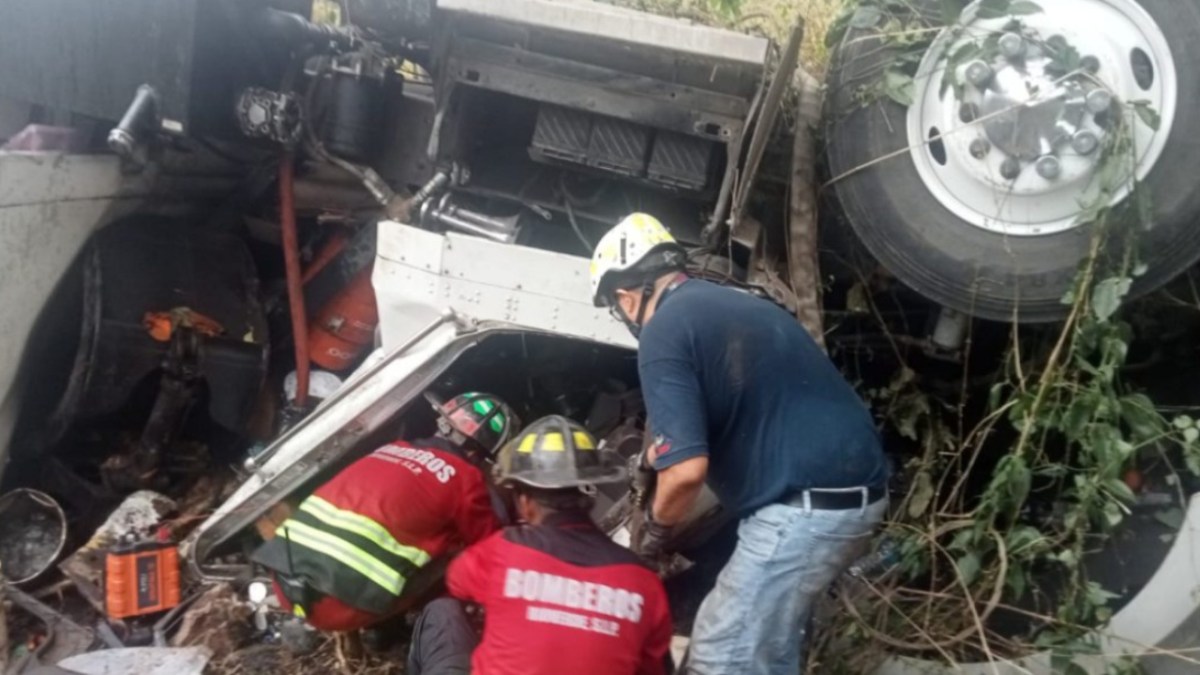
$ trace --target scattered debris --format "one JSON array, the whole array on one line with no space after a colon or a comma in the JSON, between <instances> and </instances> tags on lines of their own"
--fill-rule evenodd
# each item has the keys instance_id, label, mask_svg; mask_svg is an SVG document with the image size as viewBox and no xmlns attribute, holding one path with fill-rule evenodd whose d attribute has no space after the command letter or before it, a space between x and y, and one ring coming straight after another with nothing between
<instances>
[{"instance_id":1,"label":"scattered debris","mask_svg":"<svg viewBox=\"0 0 1200 675\"><path fill-rule=\"evenodd\" d=\"M218 654L230 654L247 645L253 637L254 627L252 621L253 610L229 584L219 584L206 589L182 615L182 624L170 644L177 647L203 646Z\"/></svg>"},{"instance_id":2,"label":"scattered debris","mask_svg":"<svg viewBox=\"0 0 1200 675\"><path fill-rule=\"evenodd\" d=\"M67 657L82 653L91 647L96 639L92 630L82 626L64 615L10 584L6 584L5 594L12 604L31 615L45 625L45 631L36 633L34 638L27 643L28 651L15 661L10 672L21 673L27 669L46 663L55 663ZM7 656L7 649L3 656Z\"/></svg>"},{"instance_id":3,"label":"scattered debris","mask_svg":"<svg viewBox=\"0 0 1200 675\"><path fill-rule=\"evenodd\" d=\"M59 565L62 572L75 583L81 594L100 612L105 612L105 600L102 583L106 553L128 536L143 537L150 534L160 525L164 518L176 510L176 502L158 493L143 490L131 494L108 518L96 531L86 544Z\"/></svg>"},{"instance_id":4,"label":"scattered debris","mask_svg":"<svg viewBox=\"0 0 1200 675\"><path fill-rule=\"evenodd\" d=\"M43 492L21 487L0 497L0 567L5 577L14 583L20 584L32 581L48 570L61 553L66 541L67 532L66 517L58 503Z\"/></svg>"},{"instance_id":5,"label":"scattered debris","mask_svg":"<svg viewBox=\"0 0 1200 675\"><path fill-rule=\"evenodd\" d=\"M170 342L175 331L179 328L189 328L206 337L218 337L226 331L218 321L186 307L178 307L169 311L163 312L146 312L143 317L143 326L154 340L161 342Z\"/></svg>"},{"instance_id":6,"label":"scattered debris","mask_svg":"<svg viewBox=\"0 0 1200 675\"><path fill-rule=\"evenodd\" d=\"M212 657L212 652L203 647L166 648L156 647L139 647L96 651L72 657L59 663L59 667L85 675L127 675L131 673L142 675L202 675L206 666Z\"/></svg>"}]
</instances>

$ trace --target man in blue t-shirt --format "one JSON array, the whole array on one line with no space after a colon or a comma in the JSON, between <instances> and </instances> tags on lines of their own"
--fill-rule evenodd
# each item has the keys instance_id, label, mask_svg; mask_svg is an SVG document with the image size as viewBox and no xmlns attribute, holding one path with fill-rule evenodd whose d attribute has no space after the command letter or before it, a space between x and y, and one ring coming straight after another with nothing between
<instances>
[{"instance_id":1,"label":"man in blue t-shirt","mask_svg":"<svg viewBox=\"0 0 1200 675\"><path fill-rule=\"evenodd\" d=\"M687 277L683 272L685 253L657 219L641 213L628 216L599 242L591 265L593 302L606 307L639 338L639 372L654 441L645 458L657 472L656 492L635 550L648 557L658 555L673 526L685 518L705 482L740 520L737 548L698 612L693 633L687 672L706 675L797 673L803 658L802 632L816 599L851 562L885 515L887 467L869 410L807 332L789 314L769 302L742 292Z\"/></svg>"}]
</instances>

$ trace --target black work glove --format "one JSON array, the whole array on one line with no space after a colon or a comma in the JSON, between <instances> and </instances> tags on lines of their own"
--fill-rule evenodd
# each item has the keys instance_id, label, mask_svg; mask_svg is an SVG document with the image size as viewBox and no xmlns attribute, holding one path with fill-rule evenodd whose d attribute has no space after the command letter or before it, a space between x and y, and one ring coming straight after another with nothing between
<instances>
[{"instance_id":1,"label":"black work glove","mask_svg":"<svg viewBox=\"0 0 1200 675\"><path fill-rule=\"evenodd\" d=\"M646 450L645 449L629 458L627 467L630 480L630 491L632 498L632 502L637 509L644 509L650 501L656 481L656 473L646 462Z\"/></svg>"},{"instance_id":2,"label":"black work glove","mask_svg":"<svg viewBox=\"0 0 1200 675\"><path fill-rule=\"evenodd\" d=\"M641 526L633 543L632 550L645 560L654 561L661 557L665 546L672 532L672 527L655 521L649 508L643 517Z\"/></svg>"}]
</instances>

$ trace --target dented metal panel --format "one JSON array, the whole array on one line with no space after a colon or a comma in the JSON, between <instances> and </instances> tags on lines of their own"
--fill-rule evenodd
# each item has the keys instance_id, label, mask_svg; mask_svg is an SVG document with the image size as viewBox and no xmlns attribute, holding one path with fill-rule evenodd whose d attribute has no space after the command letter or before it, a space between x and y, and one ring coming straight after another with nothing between
<instances>
[{"instance_id":1,"label":"dented metal panel","mask_svg":"<svg viewBox=\"0 0 1200 675\"><path fill-rule=\"evenodd\" d=\"M489 336L508 333L551 334L632 349L637 345L624 327L590 302L586 259L452 234L441 235L391 221L379 223L378 253L373 278L379 307L382 347L337 392L308 417L277 440L259 457L252 476L184 543L185 554L195 570L203 576L217 577L237 573L211 566L206 561L219 546L251 524L277 502L348 455L365 437L391 422L463 354Z\"/></svg>"},{"instance_id":2,"label":"dented metal panel","mask_svg":"<svg viewBox=\"0 0 1200 675\"><path fill-rule=\"evenodd\" d=\"M495 243L481 238L455 234L442 235L391 221L380 223L374 279L379 306L383 344L387 349L407 339L414 327L422 324L447 307L481 321L496 321L530 329L577 337L635 350L636 344L627 329L602 309L595 308L591 302L587 259L525 247Z\"/></svg>"},{"instance_id":3,"label":"dented metal panel","mask_svg":"<svg viewBox=\"0 0 1200 675\"><path fill-rule=\"evenodd\" d=\"M7 448L19 408L18 392L21 379L22 358L33 325L55 287L90 236L123 199L136 199L129 189L122 190L123 182L117 157L0 153L0 305L5 311L5 320L0 321L0 460L7 456Z\"/></svg>"},{"instance_id":4,"label":"dented metal panel","mask_svg":"<svg viewBox=\"0 0 1200 675\"><path fill-rule=\"evenodd\" d=\"M756 65L765 62L768 40L740 33L708 27L585 0L439 0L438 7L441 11L474 15L498 21L516 22L533 28L569 32L585 38L595 38L662 50L668 50L714 59L721 59Z\"/></svg>"}]
</instances>

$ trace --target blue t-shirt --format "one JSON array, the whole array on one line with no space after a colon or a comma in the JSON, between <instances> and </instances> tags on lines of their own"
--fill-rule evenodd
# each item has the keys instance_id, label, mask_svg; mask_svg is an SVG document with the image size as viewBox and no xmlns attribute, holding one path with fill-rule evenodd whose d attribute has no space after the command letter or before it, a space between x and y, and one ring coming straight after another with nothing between
<instances>
[{"instance_id":1,"label":"blue t-shirt","mask_svg":"<svg viewBox=\"0 0 1200 675\"><path fill-rule=\"evenodd\" d=\"M708 483L724 505L741 516L805 488L883 487L887 476L886 462L872 417L862 400L802 326L789 313L765 300L701 280L688 280L666 292L641 334L638 354L639 372L654 440L660 450L654 466L660 470L697 456L709 456Z\"/></svg>"}]
</instances>

